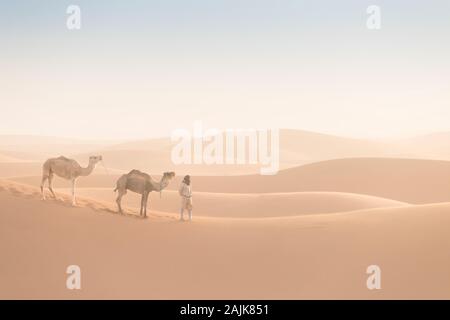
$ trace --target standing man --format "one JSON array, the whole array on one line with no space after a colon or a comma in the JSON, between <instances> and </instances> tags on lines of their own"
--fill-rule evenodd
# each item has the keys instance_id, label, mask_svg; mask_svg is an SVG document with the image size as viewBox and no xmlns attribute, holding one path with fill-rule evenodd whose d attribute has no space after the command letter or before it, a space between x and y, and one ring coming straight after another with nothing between
<instances>
[{"instance_id":1,"label":"standing man","mask_svg":"<svg viewBox=\"0 0 450 320\"><path fill-rule=\"evenodd\" d=\"M184 209L187 209L189 214L189 221L192 221L192 194L190 182L190 176L186 175L183 180L181 184L180 183L179 193L181 197L181 210L180 215L181 213L180 221L184 221L183 215L184 211Z\"/></svg>"}]
</instances>

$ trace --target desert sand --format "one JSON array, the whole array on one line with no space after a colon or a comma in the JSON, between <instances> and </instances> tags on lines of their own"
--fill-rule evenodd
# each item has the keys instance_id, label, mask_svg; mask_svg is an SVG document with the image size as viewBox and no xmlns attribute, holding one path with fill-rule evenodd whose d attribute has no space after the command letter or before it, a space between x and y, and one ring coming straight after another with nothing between
<instances>
[{"instance_id":1,"label":"desert sand","mask_svg":"<svg viewBox=\"0 0 450 320\"><path fill-rule=\"evenodd\" d=\"M5 136L0 141L0 250L2 257L0 268L0 298L61 299L123 298L128 299L383 299L450 299L450 234L450 163L443 152L438 155L434 146L443 146L445 135L440 134L437 143L429 143L430 136L406 141L376 142L336 137L286 129L281 137L284 168L274 176L255 175L256 167L177 166L166 165L167 139L157 139L125 142L79 141L60 139L14 137L11 144ZM86 166L88 154L102 154L107 168L98 165L92 175L80 178L77 184L78 207L70 206L69 182L55 177L54 184L58 199L41 200L39 186L43 158L62 154L74 157ZM161 173L175 168L178 176L161 195L152 193L149 203L150 215L148 219L140 219L137 213L140 197L132 192L123 197L126 215L117 214L114 189L116 178L134 168L146 171L157 179ZM176 191L183 174L193 171L194 219L192 223L178 221L179 198ZM82 271L82 290L68 290L65 286L67 265L78 264ZM382 269L382 290L368 290L366 268L374 263ZM410 142L425 140L427 148L423 144ZM135 159L126 158L130 155L140 155Z\"/></svg>"},{"instance_id":2,"label":"desert sand","mask_svg":"<svg viewBox=\"0 0 450 320\"><path fill-rule=\"evenodd\" d=\"M69 201L39 201L38 189L3 181L0 199L3 208L0 217L2 261L1 273L2 277L1 298L81 298L226 299L253 298L257 299L350 298L388 299L393 298L449 298L450 275L447 270L450 263L449 244L450 203L396 207L337 213L270 218L221 218L199 217L192 223L179 223L174 215L155 212L147 220L114 214L107 205L82 199L78 208L69 207ZM65 288L65 268L71 264L80 265L82 272L82 291L70 291ZM366 288L366 267L372 264L378 264L383 270L383 289L371 291Z\"/></svg>"},{"instance_id":3,"label":"desert sand","mask_svg":"<svg viewBox=\"0 0 450 320\"><path fill-rule=\"evenodd\" d=\"M372 208L395 207L408 205L408 203L371 196L336 192L304 192L282 193L251 193L245 194L197 192L195 196L195 210L196 216L215 217L256 218L290 216L359 210ZM177 191L165 191L160 195L154 192L150 195L149 206L156 211L175 213L179 212L180 198ZM77 194L103 201L114 201L115 195L110 188L81 188ZM139 208L141 199L140 195L130 192L123 198L123 203L134 209ZM69 195L71 189L56 189L54 190Z\"/></svg>"}]
</instances>

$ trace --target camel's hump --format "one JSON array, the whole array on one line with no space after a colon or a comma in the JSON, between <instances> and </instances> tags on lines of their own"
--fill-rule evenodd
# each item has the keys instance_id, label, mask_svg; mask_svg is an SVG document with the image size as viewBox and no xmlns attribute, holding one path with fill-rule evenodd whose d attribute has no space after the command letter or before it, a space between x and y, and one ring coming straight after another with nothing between
<instances>
[{"instance_id":1,"label":"camel's hump","mask_svg":"<svg viewBox=\"0 0 450 320\"><path fill-rule=\"evenodd\" d=\"M59 156L59 157L55 159L59 160L63 160L67 161L72 160L68 158L63 156Z\"/></svg>"},{"instance_id":2,"label":"camel's hump","mask_svg":"<svg viewBox=\"0 0 450 320\"><path fill-rule=\"evenodd\" d=\"M138 170L134 169L132 170L127 174L130 175L137 175L146 179L151 179L150 175L147 174Z\"/></svg>"}]
</instances>

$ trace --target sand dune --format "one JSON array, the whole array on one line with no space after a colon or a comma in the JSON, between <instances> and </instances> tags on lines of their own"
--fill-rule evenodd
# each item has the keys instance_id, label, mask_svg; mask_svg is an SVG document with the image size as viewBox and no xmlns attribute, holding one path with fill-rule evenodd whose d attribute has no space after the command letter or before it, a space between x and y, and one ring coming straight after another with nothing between
<instances>
[{"instance_id":1,"label":"sand dune","mask_svg":"<svg viewBox=\"0 0 450 320\"><path fill-rule=\"evenodd\" d=\"M304 164L333 159L359 157L389 157L414 156L414 153L409 152L398 145L392 143L369 140L348 138L300 130L281 130L280 135L280 146L282 153L285 152L285 161L296 166ZM303 160L300 164L299 157Z\"/></svg>"},{"instance_id":2,"label":"sand dune","mask_svg":"<svg viewBox=\"0 0 450 320\"><path fill-rule=\"evenodd\" d=\"M364 157L390 157L440 159L450 160L450 154L447 150L450 145L450 134L446 132L419 136L407 139L388 141L380 141L342 137L300 130L280 129L280 139L281 167L291 167L320 161L343 158ZM66 138L20 135L0 135L0 149L9 152L20 152L29 160L41 160L46 157L64 155L73 157L82 154L83 159L86 155L94 153L104 153L110 156L111 164L122 166L122 152L136 153L146 157L144 160L132 156L128 157L128 161L145 161L150 162L147 169L151 169L155 165L163 165L158 160L170 160L170 151L174 144L169 137L137 140L117 143L113 140L86 140ZM205 168L198 168L194 165L188 169L207 169ZM130 162L129 167L135 164Z\"/></svg>"},{"instance_id":3,"label":"sand dune","mask_svg":"<svg viewBox=\"0 0 450 320\"><path fill-rule=\"evenodd\" d=\"M353 159L342 159L326 161L283 170L273 176L250 175L234 176L193 176L193 191L198 192L227 193L281 193L304 192L336 192L362 194L416 204L442 202L450 201L450 161L411 159L369 158L355 158ZM100 174L79 179L77 186L95 188L114 188L118 175L107 175L101 174L103 169L99 167L95 172ZM40 176L12 178L16 181L39 186ZM55 179L55 187L70 187L69 182L59 179ZM178 176L168 187L169 191L176 189L182 177ZM153 176L158 179L157 175Z\"/></svg>"},{"instance_id":4,"label":"sand dune","mask_svg":"<svg viewBox=\"0 0 450 320\"><path fill-rule=\"evenodd\" d=\"M396 145L401 145L405 148L411 150L416 154L424 158L438 159L443 160L450 160L450 132L440 132L436 133L428 134L400 140L396 141Z\"/></svg>"},{"instance_id":5,"label":"sand dune","mask_svg":"<svg viewBox=\"0 0 450 320\"><path fill-rule=\"evenodd\" d=\"M79 153L92 152L112 144L116 144L116 141L108 140L86 140L70 138L24 135L0 135L0 150L10 152L21 153L26 156L26 159L30 161L40 161L48 157L63 155L71 155Z\"/></svg>"},{"instance_id":6,"label":"sand dune","mask_svg":"<svg viewBox=\"0 0 450 320\"><path fill-rule=\"evenodd\" d=\"M7 155L1 154L0 155L0 163L4 162L11 163L21 162L22 160L15 158L12 157Z\"/></svg>"},{"instance_id":7,"label":"sand dune","mask_svg":"<svg viewBox=\"0 0 450 320\"><path fill-rule=\"evenodd\" d=\"M193 188L197 191L229 193L258 193L320 191L331 192L339 192L363 194L405 202L418 204L423 203L445 202L450 201L450 161L425 160L413 159L367 158L357 158L353 159L342 159L320 162L280 171L277 175L272 176L250 175L235 177L193 177ZM170 186L176 186L176 182Z\"/></svg>"},{"instance_id":8,"label":"sand dune","mask_svg":"<svg viewBox=\"0 0 450 320\"><path fill-rule=\"evenodd\" d=\"M0 179L0 192L4 192L25 198L30 199L37 200L41 199L41 193L39 188L37 187L30 186L3 179ZM116 212L115 207L111 204L107 202L98 201L91 198L87 198L80 197L78 200L79 207L83 207L115 213ZM63 205L68 206L71 204L71 198L69 194L61 193L57 194L58 199L51 199L52 202ZM128 213L132 213L130 210Z\"/></svg>"},{"instance_id":9,"label":"sand dune","mask_svg":"<svg viewBox=\"0 0 450 320\"><path fill-rule=\"evenodd\" d=\"M0 195L0 251L6 264L1 264L0 283L0 298L85 298L232 299L369 298L373 299L410 298L450 298L449 249L450 203L365 210L348 213L325 214L263 219L199 218L192 223L177 223L174 215L153 213L149 219L133 219L109 213L107 209L82 207L75 208L53 201L37 201L34 194L26 195L32 188L2 181ZM70 291L65 288L65 269L72 264L80 265L82 272L82 291ZM382 290L370 291L366 288L366 267L374 263L382 268Z\"/></svg>"},{"instance_id":10,"label":"sand dune","mask_svg":"<svg viewBox=\"0 0 450 320\"><path fill-rule=\"evenodd\" d=\"M209 175L238 175L259 173L260 165L217 165L211 166L194 164L188 165L173 165L171 158L171 150L175 143L169 138L146 139L117 143L110 141L82 140L63 138L22 136L0 136L0 150L7 152L23 153L23 157L15 157L19 159L42 162L47 158L62 155L72 157L81 162L85 161L90 154L102 154L108 167L112 169L127 171L133 168L151 172L176 171L180 174ZM280 133L280 168L284 169L321 161L344 158L367 157L401 158L450 159L450 155L445 146L450 145L450 136L444 134L426 136L390 142L383 142L342 137L305 131L282 129Z\"/></svg>"},{"instance_id":11,"label":"sand dune","mask_svg":"<svg viewBox=\"0 0 450 320\"><path fill-rule=\"evenodd\" d=\"M372 208L393 207L405 206L409 204L392 200L363 195L329 192L309 192L287 193L257 194L232 194L199 192L194 195L195 216L216 217L234 217L238 218L263 217L278 217L282 215L289 216L350 211ZM180 197L176 191L164 191L160 197L159 193L152 193L149 202L149 207L153 210L164 212L178 212L180 207ZM77 194L87 197L113 203L116 196L112 189L92 188L79 188ZM141 197L137 194L130 192L123 198L123 205L133 208L139 208ZM57 189L56 192L70 194L70 189Z\"/></svg>"},{"instance_id":12,"label":"sand dune","mask_svg":"<svg viewBox=\"0 0 450 320\"><path fill-rule=\"evenodd\" d=\"M109 168L108 171L111 174L106 174L105 170L99 165L94 171L92 175L86 177L82 177L77 180L77 186L81 188L103 188L114 189L117 180L123 172L119 174ZM4 176L4 178L24 184L35 186L39 186L41 181L41 175L36 176L11 176L13 177ZM69 188L71 185L70 181L57 177L53 180L53 186L57 188ZM38 172L42 172L42 163L39 167ZM0 163L0 169L2 167Z\"/></svg>"},{"instance_id":13,"label":"sand dune","mask_svg":"<svg viewBox=\"0 0 450 320\"><path fill-rule=\"evenodd\" d=\"M36 186L40 184L41 179L43 162L33 162L29 161L17 162L0 162L0 178L4 178L13 179L28 184ZM121 175L126 172L118 169L106 168L106 169L99 163L90 177L83 177L80 181L87 179L89 184L94 184L97 186L110 186L114 184L120 174ZM65 186L71 185L68 181L56 178L54 182L58 185ZM85 159L79 162L83 167L87 166L88 161Z\"/></svg>"},{"instance_id":14,"label":"sand dune","mask_svg":"<svg viewBox=\"0 0 450 320\"><path fill-rule=\"evenodd\" d=\"M15 151L7 150L0 150L0 159L4 159L0 161L1 162L7 162L11 163L24 162L41 162L45 157L41 156L43 155L38 153L32 152Z\"/></svg>"},{"instance_id":15,"label":"sand dune","mask_svg":"<svg viewBox=\"0 0 450 320\"><path fill-rule=\"evenodd\" d=\"M116 169L122 171L129 172L132 168L137 168L142 171L151 172L154 174L161 174L167 171L175 171L181 174L210 175L236 175L260 173L260 165L209 165L196 164L186 165L182 164L178 165L173 163L171 159L170 149L161 151L151 150L125 150L99 150L94 153L102 155L106 166L110 169ZM84 154L77 154L72 157L78 161L83 161L89 157L89 153Z\"/></svg>"},{"instance_id":16,"label":"sand dune","mask_svg":"<svg viewBox=\"0 0 450 320\"><path fill-rule=\"evenodd\" d=\"M25 177L26 180L28 176L33 176L30 181L30 183L36 185L36 181L40 180L39 175L41 175L42 169L42 163L36 162L0 162L0 177L4 178L19 177Z\"/></svg>"},{"instance_id":17,"label":"sand dune","mask_svg":"<svg viewBox=\"0 0 450 320\"><path fill-rule=\"evenodd\" d=\"M99 165L92 175L78 179L78 207L71 207L68 192L69 182L56 178L58 198L41 201L39 186L42 162L29 157L21 158L20 153L39 152L39 142L28 150L26 144L19 143L17 149L0 149L0 177L8 177L14 181L0 180L0 250L4 263L0 264L0 298L76 298L233 299L329 299L383 299L450 298L450 257L447 253L450 245L450 161L385 158L362 158L363 155L390 157L396 153L410 156L408 148L391 151L389 145L313 134L284 131L282 137L283 165L297 165L272 176L251 175L257 168L173 167L167 163L167 140L129 142L116 145L85 145L70 149L69 144L54 144L41 149L45 152L72 150L82 165L86 165L88 153L103 150L108 173ZM179 174L162 196L151 194L149 219L142 219L137 216L138 195L130 193L123 199L128 208L125 215L117 215L113 190L117 177L132 168L146 170L158 180L158 174L172 169ZM193 223L177 222L179 199L176 190L185 171L192 174L195 210ZM65 269L71 263L82 267L82 291L70 291L65 288ZM366 287L366 267L374 263L382 268L382 291L369 291ZM333 157L356 157L315 162ZM422 155L433 154L426 150Z\"/></svg>"},{"instance_id":18,"label":"sand dune","mask_svg":"<svg viewBox=\"0 0 450 320\"><path fill-rule=\"evenodd\" d=\"M353 157L415 157L414 153L403 150L400 146L387 143L366 140L347 138L299 130L292 130L282 129L280 133L280 168L283 169L324 160ZM94 152L102 154L112 168L127 170L131 168L138 168L142 170L156 172L160 171L175 170L180 174L213 175L237 175L259 173L260 165L215 165L211 166L194 164L173 166L171 158L171 149L177 143L168 138L151 139L134 141L108 146ZM81 160L89 154L74 155Z\"/></svg>"},{"instance_id":19,"label":"sand dune","mask_svg":"<svg viewBox=\"0 0 450 320\"><path fill-rule=\"evenodd\" d=\"M207 217L242 218L258 218L303 215L349 211L373 208L394 207L406 206L410 204L402 202L365 195L331 192L311 192L260 194L229 194L200 192L195 194L195 215ZM77 192L80 206L86 205L91 208L106 209L113 212L117 211L115 200L117 195L112 188L86 188L78 187ZM179 214L180 198L177 192L167 190L161 194L153 192L149 200L149 206L153 211ZM40 200L40 190L35 187L7 180L0 180L0 190L8 190L18 194L26 195ZM137 213L140 205L141 196L129 191L123 199L123 205L128 211ZM70 203L70 188L55 188L58 200ZM45 191L49 201L54 201L47 189Z\"/></svg>"}]
</instances>

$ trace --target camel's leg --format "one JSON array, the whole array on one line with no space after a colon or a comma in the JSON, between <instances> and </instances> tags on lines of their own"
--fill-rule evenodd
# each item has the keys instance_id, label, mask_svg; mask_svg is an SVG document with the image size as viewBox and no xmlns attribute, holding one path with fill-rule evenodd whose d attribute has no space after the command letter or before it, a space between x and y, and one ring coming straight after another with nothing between
<instances>
[{"instance_id":1,"label":"camel's leg","mask_svg":"<svg viewBox=\"0 0 450 320\"><path fill-rule=\"evenodd\" d=\"M120 189L118 189L118 195L116 199L116 202L118 206L119 213L122 214L123 214L122 208L121 205L121 200L123 196L126 193L124 192Z\"/></svg>"},{"instance_id":2,"label":"camel's leg","mask_svg":"<svg viewBox=\"0 0 450 320\"><path fill-rule=\"evenodd\" d=\"M146 195L142 194L141 201L140 212L140 216L142 216L143 212L144 204L145 196Z\"/></svg>"},{"instance_id":3,"label":"camel's leg","mask_svg":"<svg viewBox=\"0 0 450 320\"><path fill-rule=\"evenodd\" d=\"M76 206L75 191L76 179L72 179L72 205L75 206Z\"/></svg>"},{"instance_id":4,"label":"camel's leg","mask_svg":"<svg viewBox=\"0 0 450 320\"><path fill-rule=\"evenodd\" d=\"M43 200L47 199L45 197L44 187L45 183L48 178L48 176L44 174L42 177L40 189L41 189L42 200Z\"/></svg>"},{"instance_id":5,"label":"camel's leg","mask_svg":"<svg viewBox=\"0 0 450 320\"><path fill-rule=\"evenodd\" d=\"M52 185L53 177L54 177L53 173L50 173L48 177L48 187L52 194L55 199L56 197L56 196L53 190Z\"/></svg>"},{"instance_id":6,"label":"camel's leg","mask_svg":"<svg viewBox=\"0 0 450 320\"><path fill-rule=\"evenodd\" d=\"M144 217L147 217L147 205L149 194L148 192L145 196L144 205Z\"/></svg>"}]
</instances>

